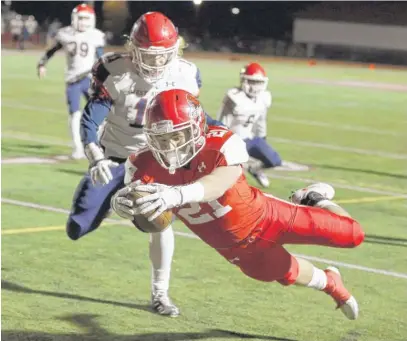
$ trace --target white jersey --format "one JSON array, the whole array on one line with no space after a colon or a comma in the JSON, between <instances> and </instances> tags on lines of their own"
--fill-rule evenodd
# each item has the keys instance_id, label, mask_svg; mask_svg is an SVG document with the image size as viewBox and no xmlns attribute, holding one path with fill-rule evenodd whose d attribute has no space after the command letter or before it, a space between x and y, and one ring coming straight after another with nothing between
<instances>
[{"instance_id":1,"label":"white jersey","mask_svg":"<svg viewBox=\"0 0 407 341\"><path fill-rule=\"evenodd\" d=\"M66 54L66 59L67 65L65 73L65 78L66 82L71 83L89 74L96 59L96 48L105 46L105 34L97 29L92 29L82 32L76 31L72 26L67 26L58 30L55 40L60 43L64 49Z\"/></svg>"},{"instance_id":2,"label":"white jersey","mask_svg":"<svg viewBox=\"0 0 407 341\"><path fill-rule=\"evenodd\" d=\"M112 107L106 119L100 139L100 144L104 147L106 157L127 158L131 152L135 152L142 148L146 147L146 139L142 129L145 122L145 109L151 99L157 94L165 90L176 88L182 89L191 93L197 96L199 93L199 87L197 79L198 70L195 64L189 62L183 59L177 58L173 63L165 78L152 85L146 82L139 76L135 73L134 66L128 54L107 54L103 64L109 75L103 80L103 84L113 101Z\"/></svg>"},{"instance_id":3,"label":"white jersey","mask_svg":"<svg viewBox=\"0 0 407 341\"><path fill-rule=\"evenodd\" d=\"M22 19L18 19L14 18L10 21L10 26L11 34L14 35L18 35L22 34L23 29L24 25L24 23Z\"/></svg>"},{"instance_id":4,"label":"white jersey","mask_svg":"<svg viewBox=\"0 0 407 341\"><path fill-rule=\"evenodd\" d=\"M265 137L267 134L267 110L271 107L272 99L271 93L268 91L264 91L254 98L249 97L239 88L233 88L228 90L223 100L222 106L219 111L217 119L227 126L231 130L242 138L243 140L255 137Z\"/></svg>"}]
</instances>

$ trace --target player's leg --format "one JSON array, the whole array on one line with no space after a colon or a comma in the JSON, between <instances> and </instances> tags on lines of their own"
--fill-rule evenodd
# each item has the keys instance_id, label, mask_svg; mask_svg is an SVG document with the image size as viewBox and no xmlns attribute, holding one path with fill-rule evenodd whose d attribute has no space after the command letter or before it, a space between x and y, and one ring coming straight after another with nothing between
<instances>
[{"instance_id":1,"label":"player's leg","mask_svg":"<svg viewBox=\"0 0 407 341\"><path fill-rule=\"evenodd\" d=\"M254 158L262 161L264 168L269 168L273 167L280 166L282 162L281 158L277 151L274 150L271 145L270 146L264 138L256 137L251 140L249 145L247 145L249 155Z\"/></svg>"},{"instance_id":2,"label":"player's leg","mask_svg":"<svg viewBox=\"0 0 407 341\"><path fill-rule=\"evenodd\" d=\"M91 79L90 77L86 77L80 81L81 85L81 91L87 102L90 98L89 94L89 90L91 83Z\"/></svg>"},{"instance_id":3,"label":"player's leg","mask_svg":"<svg viewBox=\"0 0 407 341\"><path fill-rule=\"evenodd\" d=\"M85 158L84 150L80 134L80 124L82 113L80 109L80 101L82 93L81 88L81 81L71 84L67 84L66 91L66 97L69 110L69 127L72 139L73 145L72 159L80 159Z\"/></svg>"},{"instance_id":4,"label":"player's leg","mask_svg":"<svg viewBox=\"0 0 407 341\"><path fill-rule=\"evenodd\" d=\"M257 180L262 187L268 188L270 184L269 180L263 169L277 166L281 165L281 159L278 153L271 148L264 139L257 137L254 138L245 140L248 153L252 160L249 160L247 169L250 174ZM253 161L254 158L257 161Z\"/></svg>"},{"instance_id":5,"label":"player's leg","mask_svg":"<svg viewBox=\"0 0 407 341\"><path fill-rule=\"evenodd\" d=\"M352 219L347 212L331 201L334 195L334 191L332 187L326 184L315 184L295 192L290 198L296 203L307 203L316 207L309 207L301 205L294 205L288 202L273 197L269 202L274 213L272 225L280 225L279 229L268 228L266 233L262 235L262 239L275 241L279 244L312 244L348 248L357 246L364 240L364 233L359 223ZM292 275L283 277L279 282L286 285L291 284L296 284L324 291L332 297L345 315L350 319L356 319L358 315L358 305L355 299L344 286L339 271L335 268L319 269L306 260L291 256L291 269L286 273Z\"/></svg>"},{"instance_id":6,"label":"player's leg","mask_svg":"<svg viewBox=\"0 0 407 341\"><path fill-rule=\"evenodd\" d=\"M72 240L76 240L99 227L104 218L108 215L110 208L110 201L115 192L124 186L124 179L125 167L124 169L124 163L115 168L111 169L113 177L113 180L104 186L100 185L93 186L89 173L85 175L79 184L74 194L73 203L66 226L66 230L67 234Z\"/></svg>"},{"instance_id":7,"label":"player's leg","mask_svg":"<svg viewBox=\"0 0 407 341\"><path fill-rule=\"evenodd\" d=\"M300 202L303 203L308 202L309 206L294 204L284 200L265 194L269 199L270 210L275 213L271 219L270 224L280 227L267 229L267 239L272 239L281 244L311 244L325 246L347 248L352 248L357 246L363 242L364 238L364 233L361 226L356 220L352 219L346 211L330 200L333 198L334 192L333 188L326 184L316 184L297 191L291 197L294 203Z\"/></svg>"},{"instance_id":8,"label":"player's leg","mask_svg":"<svg viewBox=\"0 0 407 341\"><path fill-rule=\"evenodd\" d=\"M171 266L174 250L174 234L171 226L161 233L154 233L150 234L149 254L152 266L152 306L155 311L160 314L175 317L179 315L179 309L170 299L168 295L170 276Z\"/></svg>"}]
</instances>

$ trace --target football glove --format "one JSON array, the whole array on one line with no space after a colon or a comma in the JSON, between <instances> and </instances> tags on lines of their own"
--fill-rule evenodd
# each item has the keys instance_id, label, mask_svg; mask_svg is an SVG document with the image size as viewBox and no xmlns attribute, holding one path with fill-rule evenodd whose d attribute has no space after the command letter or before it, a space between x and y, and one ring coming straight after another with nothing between
<instances>
[{"instance_id":1,"label":"football glove","mask_svg":"<svg viewBox=\"0 0 407 341\"><path fill-rule=\"evenodd\" d=\"M119 167L119 163L111 161L112 160L106 159L102 159L97 161L96 161L94 165L90 168L90 174L93 185L95 185L99 183L103 185L105 185L109 183L113 178L112 171L111 173L111 168Z\"/></svg>"},{"instance_id":2,"label":"football glove","mask_svg":"<svg viewBox=\"0 0 407 341\"><path fill-rule=\"evenodd\" d=\"M155 183L144 185L138 185L134 187L135 192L136 191L148 192L152 194L143 197L136 200L136 204L140 213L141 214L145 214L153 210L157 210L152 215L148 217L148 221L152 221L166 211L182 204L182 195L179 187L171 187L161 184Z\"/></svg>"}]
</instances>

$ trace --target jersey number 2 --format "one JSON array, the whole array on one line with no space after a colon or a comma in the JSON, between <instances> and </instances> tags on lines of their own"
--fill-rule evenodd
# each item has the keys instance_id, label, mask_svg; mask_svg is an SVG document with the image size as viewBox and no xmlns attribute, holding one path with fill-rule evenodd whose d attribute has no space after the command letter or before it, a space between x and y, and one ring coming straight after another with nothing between
<instances>
[{"instance_id":1,"label":"jersey number 2","mask_svg":"<svg viewBox=\"0 0 407 341\"><path fill-rule=\"evenodd\" d=\"M208 202L208 205L214 210L210 213L203 213L198 216L194 217L192 215L199 214L202 208L199 203L191 203L189 207L182 208L178 211L178 215L179 215L191 224L193 225L198 224L203 224L214 220L220 218L228 213L232 210L231 206L227 205L228 206L223 206L216 200Z\"/></svg>"}]
</instances>

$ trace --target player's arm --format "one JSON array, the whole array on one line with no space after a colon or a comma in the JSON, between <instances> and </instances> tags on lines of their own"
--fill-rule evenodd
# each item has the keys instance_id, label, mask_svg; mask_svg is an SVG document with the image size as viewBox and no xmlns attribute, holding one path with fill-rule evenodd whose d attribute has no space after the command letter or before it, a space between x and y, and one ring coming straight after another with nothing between
<instances>
[{"instance_id":1,"label":"player's arm","mask_svg":"<svg viewBox=\"0 0 407 341\"><path fill-rule=\"evenodd\" d=\"M89 161L90 173L94 184L98 182L106 185L112 178L110 168L119 165L110 160L106 159L102 148L100 147L98 139L98 130L110 111L113 101L105 85L105 82L109 76L109 72L106 68L102 57L94 66L92 70L92 83L90 91L91 96L84 109L81 121L81 138L85 148L85 153Z\"/></svg>"},{"instance_id":2,"label":"player's arm","mask_svg":"<svg viewBox=\"0 0 407 341\"><path fill-rule=\"evenodd\" d=\"M216 168L212 173L203 177L198 181L189 185L179 187L182 197L182 204L197 202L206 202L218 199L220 197L230 188L234 185L242 174L242 167L239 165L233 165L229 166L224 166Z\"/></svg>"},{"instance_id":3,"label":"player's arm","mask_svg":"<svg viewBox=\"0 0 407 341\"><path fill-rule=\"evenodd\" d=\"M228 93L227 93L224 98L222 102L221 106L218 112L217 119L218 121L223 122L221 123L229 128L233 119L233 118L235 107L236 106L234 102L230 97Z\"/></svg>"},{"instance_id":4,"label":"player's arm","mask_svg":"<svg viewBox=\"0 0 407 341\"><path fill-rule=\"evenodd\" d=\"M248 161L249 157L247 151L245 142L236 134L232 134L223 145L218 154L216 160L217 167L212 172L193 183L179 187L182 197L182 204L197 202L205 202L215 200L220 197L237 182L243 171L241 165Z\"/></svg>"},{"instance_id":5,"label":"player's arm","mask_svg":"<svg viewBox=\"0 0 407 341\"><path fill-rule=\"evenodd\" d=\"M197 66L196 70L195 79L197 84L198 90L196 94L193 95L198 98L200 94L200 90L202 87L202 79L200 70Z\"/></svg>"},{"instance_id":6,"label":"player's arm","mask_svg":"<svg viewBox=\"0 0 407 341\"><path fill-rule=\"evenodd\" d=\"M104 47L102 46L98 46L100 47L96 47L96 58L99 58L103 56L104 52Z\"/></svg>"},{"instance_id":7,"label":"player's arm","mask_svg":"<svg viewBox=\"0 0 407 341\"><path fill-rule=\"evenodd\" d=\"M234 133L223 145L216 158L216 167L211 174L206 175L197 181L187 185L171 187L159 184L137 185L134 188L135 191L141 191L153 193L151 195L145 196L136 200L136 204L137 214L145 214L153 210L157 210L148 218L149 222L153 220L158 216L165 211L172 208L177 207L190 203L206 202L218 199L220 197L237 182L242 173L242 169L241 164L247 162L249 157L246 150L246 146L243 140Z\"/></svg>"},{"instance_id":8,"label":"player's arm","mask_svg":"<svg viewBox=\"0 0 407 341\"><path fill-rule=\"evenodd\" d=\"M104 47L106 43L105 36L104 32L98 31L97 30L98 34L95 40L95 44L96 48L95 53L97 59L101 58L103 56L104 52Z\"/></svg>"},{"instance_id":9,"label":"player's arm","mask_svg":"<svg viewBox=\"0 0 407 341\"><path fill-rule=\"evenodd\" d=\"M224 124L220 121L213 119L205 110L206 121L207 125L214 126L224 126Z\"/></svg>"},{"instance_id":10,"label":"player's arm","mask_svg":"<svg viewBox=\"0 0 407 341\"><path fill-rule=\"evenodd\" d=\"M58 40L52 47L45 52L45 53L41 58L37 65L37 70L39 78L43 78L46 74L46 70L45 66L49 60L58 50L62 49L63 46Z\"/></svg>"}]
</instances>

